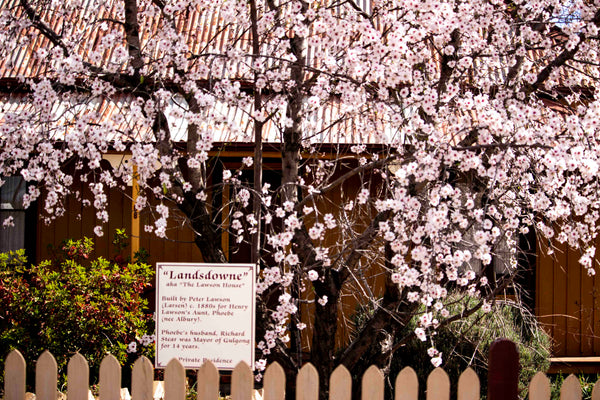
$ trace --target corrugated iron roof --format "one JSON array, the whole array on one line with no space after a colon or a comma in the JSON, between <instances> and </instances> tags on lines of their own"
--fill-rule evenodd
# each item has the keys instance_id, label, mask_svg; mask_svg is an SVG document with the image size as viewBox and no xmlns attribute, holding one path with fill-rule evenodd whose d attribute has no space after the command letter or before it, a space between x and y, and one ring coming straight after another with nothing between
<instances>
[{"instance_id":1,"label":"corrugated iron roof","mask_svg":"<svg viewBox=\"0 0 600 400\"><path fill-rule=\"evenodd\" d=\"M98 97L92 98L83 103L74 98L65 97L63 100L54 102L49 113L54 121L52 130L44 131L46 124L38 124L37 128L49 139L61 141L74 129L78 120L85 119L88 129L101 125L106 141L151 141L155 139L151 129L152 121L146 120L134 97L126 95L117 95L110 99ZM338 104L329 103L308 113L303 122L304 139L309 143L338 143L343 144L362 143L371 144L400 142L400 132L394 130L385 120L375 119L373 112L366 117L362 115L342 112ZM214 114L227 123L214 123L215 118L206 119L199 128L210 131L215 142L253 142L252 108L233 107L218 101L214 106L204 112ZM21 118L31 123L42 117L40 113L26 98L27 94L0 96L0 124L8 118ZM186 116L187 106L182 99L174 98L165 109L172 141L183 142L187 140L188 119ZM265 121L262 140L266 143L278 143L282 141L281 135L283 128L275 117Z\"/></svg>"},{"instance_id":2,"label":"corrugated iron roof","mask_svg":"<svg viewBox=\"0 0 600 400\"><path fill-rule=\"evenodd\" d=\"M126 45L124 37L102 50L101 54L94 54L97 50L102 48L103 41L110 40L108 26L123 18L119 15L123 13L117 6L121 3L112 1L101 2L97 0L70 0L79 2L77 14L63 15L60 8L47 5L36 11L39 15L41 21L64 38L73 38L71 45L75 53L85 62L104 67L117 67L121 70L126 70L128 65L119 60L117 47ZM241 27L226 25L221 17L221 8L218 2L214 2L212 6L202 10L198 9L188 12L175 14L172 21L177 33L184 39L190 53L185 55L215 52L222 53L234 48L249 52L249 33L243 31ZM34 77L44 75L48 70L46 63L50 62L48 57L42 58L36 56L36 52L41 48L51 48L49 39L36 32L36 27L24 27L16 33L20 40L19 45L9 51L10 57L0 60L0 77ZM139 21L140 43L144 52L153 56L155 61L160 60L162 43L155 35L160 25L170 23L152 12L145 12L153 5L148 2L140 2ZM0 10L20 16L25 13L18 0L1 0ZM12 33L5 31L5 36Z\"/></svg>"},{"instance_id":3,"label":"corrugated iron roof","mask_svg":"<svg viewBox=\"0 0 600 400\"><path fill-rule=\"evenodd\" d=\"M247 54L251 53L250 28L241 15L236 25L226 24L223 13L231 13L226 8L228 2L206 1L202 9L198 6L192 10L174 13L171 21L160 17L155 5L150 1L140 1L138 16L141 47L144 53L152 56L154 63L160 63L164 43L156 35L159 29L164 30L171 24L175 29L174 33L182 38L186 45L186 57L191 60L189 69L201 71L202 55L213 53L224 54L234 49ZM104 67L126 70L128 65L119 59L117 47L126 47L124 36L108 47L101 44L110 39L108 26L122 21L124 13L121 2L109 0L54 0L49 3L43 2L36 11L41 22L64 38L72 38L69 45L82 61ZM37 57L36 52L42 48L49 48L50 40L37 32L35 27L21 26L19 32L3 32L4 37L14 34L19 37L19 45L9 51L10 56L0 60L0 78L44 76L51 57ZM486 57L476 59L475 69L482 68L490 73L491 78L500 82L506 76L509 66L501 60L491 61ZM527 51L527 72L535 72L544 67L543 60L548 51L540 49ZM25 11L19 0L0 0L0 12L8 12L22 17ZM77 13L65 14L65 7L60 7L63 2L78 4ZM238 65L222 72L229 78L239 77L241 73ZM371 9L370 0L354 0L359 8L369 13ZM313 56L317 48L308 48L307 54L311 64L316 67L320 61ZM562 68L562 79L568 79L576 71ZM597 69L582 65L586 73L597 73ZM376 17L375 24L377 29L384 30L383 24ZM262 54L271 54L269 48L262 48ZM207 79L206 75L198 79Z\"/></svg>"},{"instance_id":4,"label":"corrugated iron roof","mask_svg":"<svg viewBox=\"0 0 600 400\"><path fill-rule=\"evenodd\" d=\"M122 18L123 10L119 8L120 2L93 0L63 0L78 3L78 13L74 15L61 14L60 0L53 0L38 9L40 20L64 37L73 37L71 45L82 61L116 71L126 69L128 64L121 62L118 47L125 47L124 37L109 45L111 39L107 26ZM185 56L193 63L191 70L203 71L201 54L224 53L234 48L244 53L250 53L250 35L241 19L238 25L225 25L223 15L227 2L206 2L206 7L175 14L172 21L174 32L183 38L188 52ZM373 112L364 112L370 105L365 105L362 110L346 112L338 102L333 101L307 113L303 123L305 136L309 141L335 143L393 143L402 140L399 132ZM52 109L63 128L52 133L58 141L74 125L76 112L92 115L97 123L109 124L114 139L120 136L128 140L145 140L152 137L151 125L135 107L135 98L124 94L116 94L111 97L91 97L82 105L68 99L57 102ZM35 77L47 75L56 69L51 56L37 53L43 48L51 48L49 39L40 34L32 27L20 27L20 32L1 32L0 37L14 34L20 38L19 44L8 51L9 57L0 60L0 78ZM218 101L207 113L222 115L223 119L232 123L211 126L216 142L243 142L252 140L252 106L233 107ZM154 62L159 63L163 44L156 34L160 26L170 22L152 11L154 6L148 1L140 1L140 44L146 54L152 54ZM176 141L185 141L187 137L187 119L172 110L181 100L171 99L171 108L167 108L172 138ZM501 60L491 61L484 58L473 65L475 69L486 70L493 83L504 83L508 70L507 63ZM10 94L0 100L0 121L8 112L33 112L33 108L24 101L22 95ZM280 142L282 129L278 120L274 117L266 122L262 137L265 142ZM533 72L543 67L544 51L537 50L527 53L528 68ZM11 12L18 16L25 12L19 0L0 0L0 12ZM239 78L242 70L240 64L222 70L227 77ZM560 79L567 80L574 71L562 68ZM315 67L319 61L314 58L314 49L307 50L310 61ZM368 9L366 0L360 0L359 6ZM0 46L7 46L11 41L0 41ZM209 77L198 73L197 79L205 79Z\"/></svg>"},{"instance_id":5,"label":"corrugated iron roof","mask_svg":"<svg viewBox=\"0 0 600 400\"><path fill-rule=\"evenodd\" d=\"M60 8L49 5L39 10L40 19L50 28L65 37L74 36L77 40L73 47L82 61L106 68L126 69L128 65L119 62L116 47L125 45L124 38L109 46L103 46L103 42L111 40L105 27L122 12L117 7L118 2L91 0L68 0L79 2L78 15L64 15L59 12ZM55 140L61 140L75 123L75 113L93 115L95 122L110 126L111 139L132 140L145 140L151 137L150 124L132 105L136 98L122 93L109 98L91 97L82 105L77 105L75 100L62 100L54 104L51 111L61 128L50 133ZM221 15L223 11L218 1L210 7L176 14L173 23L178 34L184 37L189 53L185 55L197 64L191 67L201 71L202 58L192 56L196 54L223 53L233 49L250 53L249 30L244 31L242 26L225 25ZM343 113L338 104L333 102L310 112L304 122L307 141L340 143L380 143L383 135L394 136L382 128L382 122L366 121L358 114ZM22 78L46 76L50 78L58 66L50 64L52 59L46 52L38 54L39 49L58 48L31 26L14 33L22 38L19 45L9 51L10 56L0 60L0 78ZM208 112L223 116L231 124L217 124L210 127L216 142L248 142L253 141L251 107L233 107L218 101ZM145 53L153 55L156 61L160 59L161 43L156 36L159 24L166 24L165 20L150 12L145 13L152 4L141 2L140 19L141 46ZM9 94L0 99L0 121L8 113L36 112L25 100L26 94ZM166 109L173 141L185 141L187 137L187 120L183 117L172 117L178 101L172 100L171 108ZM265 122L263 142L281 142L282 126L274 117ZM18 0L0 0L0 9L21 15L25 12ZM223 73L230 77L236 77L239 71L231 68ZM318 61L312 57L311 62L316 66ZM200 75L199 80L209 77Z\"/></svg>"}]
</instances>

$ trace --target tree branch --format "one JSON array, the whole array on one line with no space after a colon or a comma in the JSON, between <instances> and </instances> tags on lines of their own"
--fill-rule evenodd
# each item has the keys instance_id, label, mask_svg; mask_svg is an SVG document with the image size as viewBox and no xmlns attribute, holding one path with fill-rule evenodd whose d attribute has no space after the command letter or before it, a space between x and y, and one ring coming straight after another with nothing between
<instances>
[{"instance_id":1,"label":"tree branch","mask_svg":"<svg viewBox=\"0 0 600 400\"><path fill-rule=\"evenodd\" d=\"M379 232L379 223L388 219L391 215L391 211L380 212L374 217L369 225L361 235L352 241L350 252L342 262L341 259L345 252L342 252L334 264L336 265L340 275L340 282L343 283L352 274L350 272L364 255L363 251L372 245L373 241Z\"/></svg>"},{"instance_id":2,"label":"tree branch","mask_svg":"<svg viewBox=\"0 0 600 400\"><path fill-rule=\"evenodd\" d=\"M69 50L67 46L63 43L62 38L47 25L41 20L41 18L30 5L26 0L20 0L20 3L27 15L33 26L36 28L56 46L61 48L65 57L69 57Z\"/></svg>"},{"instance_id":3,"label":"tree branch","mask_svg":"<svg viewBox=\"0 0 600 400\"><path fill-rule=\"evenodd\" d=\"M525 93L528 95L538 90L545 82L553 71L559 68L569 61L573 59L575 55L579 50L581 44L585 42L585 34L581 32L578 34L579 40L577 44L570 50L566 49L553 60L543 69L538 73L536 81L526 89ZM600 25L600 8L595 14L591 22L598 26Z\"/></svg>"},{"instance_id":4,"label":"tree branch","mask_svg":"<svg viewBox=\"0 0 600 400\"><path fill-rule=\"evenodd\" d=\"M336 188L342 184L350 178L361 173L374 169L379 168L397 159L398 157L397 155L393 155L385 159L382 159L357 167L341 176L331 183L323 188L319 189L318 192L312 193L304 198L303 200L296 205L296 210L300 210L304 205L311 201L317 196L322 196L328 193Z\"/></svg>"},{"instance_id":5,"label":"tree branch","mask_svg":"<svg viewBox=\"0 0 600 400\"><path fill-rule=\"evenodd\" d=\"M125 21L124 25L128 49L131 60L131 64L134 70L134 76L138 76L140 70L144 64L141 52L141 48L139 36L139 25L137 17L138 6L136 0L125 0Z\"/></svg>"}]
</instances>

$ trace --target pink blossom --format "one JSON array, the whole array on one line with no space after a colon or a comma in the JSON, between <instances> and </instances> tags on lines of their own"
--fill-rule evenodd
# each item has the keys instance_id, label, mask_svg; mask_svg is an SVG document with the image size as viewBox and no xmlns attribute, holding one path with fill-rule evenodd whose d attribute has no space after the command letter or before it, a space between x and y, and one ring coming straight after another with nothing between
<instances>
[{"instance_id":1,"label":"pink blossom","mask_svg":"<svg viewBox=\"0 0 600 400\"><path fill-rule=\"evenodd\" d=\"M130 342L126 349L127 353L135 353L137 350L137 342L135 341L131 341L133 342Z\"/></svg>"}]
</instances>

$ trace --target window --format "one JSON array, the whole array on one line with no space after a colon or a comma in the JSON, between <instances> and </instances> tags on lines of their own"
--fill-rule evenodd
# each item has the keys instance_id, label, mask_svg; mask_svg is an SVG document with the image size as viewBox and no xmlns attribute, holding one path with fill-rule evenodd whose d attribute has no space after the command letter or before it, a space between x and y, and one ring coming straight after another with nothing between
<instances>
[{"instance_id":1,"label":"window","mask_svg":"<svg viewBox=\"0 0 600 400\"><path fill-rule=\"evenodd\" d=\"M0 221L3 225L0 229L0 252L25 248L25 240L26 212L23 206L23 197L26 192L26 184L22 177L8 177L0 188ZM5 226L5 223L13 226Z\"/></svg>"}]
</instances>

